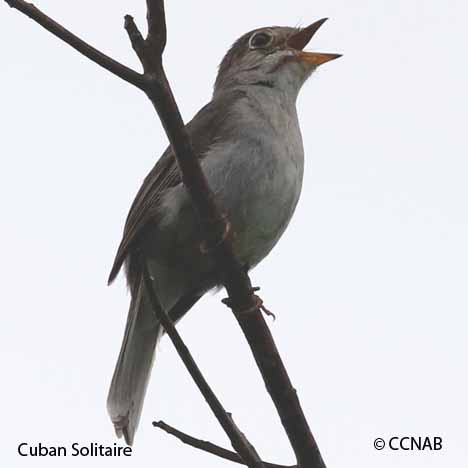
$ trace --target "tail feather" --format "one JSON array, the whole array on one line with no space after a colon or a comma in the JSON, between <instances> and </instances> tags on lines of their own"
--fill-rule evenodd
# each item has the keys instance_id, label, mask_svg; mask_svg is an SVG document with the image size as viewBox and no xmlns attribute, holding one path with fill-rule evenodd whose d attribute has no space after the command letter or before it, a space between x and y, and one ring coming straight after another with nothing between
<instances>
[{"instance_id":1,"label":"tail feather","mask_svg":"<svg viewBox=\"0 0 468 468\"><path fill-rule=\"evenodd\" d=\"M123 342L112 380L107 401L107 408L119 438L123 435L127 444L132 445L140 417L144 399L151 372L157 342L161 335L161 327L155 318L155 314L145 297L143 284L141 282L131 302Z\"/></svg>"},{"instance_id":2,"label":"tail feather","mask_svg":"<svg viewBox=\"0 0 468 468\"><path fill-rule=\"evenodd\" d=\"M146 296L142 278L137 287L133 291L124 337L108 395L107 404L108 412L114 425L117 436L124 437L127 444L132 445L139 421L154 359L155 349L158 341L162 335L163 331ZM175 322L181 319L185 314L200 298L201 294L188 294L181 298L169 312L171 319Z\"/></svg>"}]
</instances>

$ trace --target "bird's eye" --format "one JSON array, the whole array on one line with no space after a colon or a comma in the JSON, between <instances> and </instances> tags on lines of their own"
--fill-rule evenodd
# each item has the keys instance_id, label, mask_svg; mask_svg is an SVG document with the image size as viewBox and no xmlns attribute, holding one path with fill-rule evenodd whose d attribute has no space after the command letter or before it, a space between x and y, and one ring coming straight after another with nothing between
<instances>
[{"instance_id":1,"label":"bird's eye","mask_svg":"<svg viewBox=\"0 0 468 468\"><path fill-rule=\"evenodd\" d=\"M267 46L272 42L273 38L273 37L270 33L264 32L257 32L251 36L249 43L250 48L253 49L259 48L263 48Z\"/></svg>"}]
</instances>

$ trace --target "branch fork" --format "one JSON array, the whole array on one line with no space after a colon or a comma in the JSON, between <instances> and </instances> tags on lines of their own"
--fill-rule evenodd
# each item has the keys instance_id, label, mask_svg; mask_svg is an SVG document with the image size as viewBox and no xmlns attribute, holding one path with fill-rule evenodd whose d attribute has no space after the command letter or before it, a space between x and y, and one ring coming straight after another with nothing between
<instances>
[{"instance_id":1,"label":"branch fork","mask_svg":"<svg viewBox=\"0 0 468 468\"><path fill-rule=\"evenodd\" d=\"M268 314L260 298L255 295L248 275L234 254L230 235L231 229L209 186L194 152L163 68L162 57L166 43L166 26L163 0L146 0L148 33L145 39L130 15L125 16L125 27L131 43L143 67L143 73L139 73L104 54L75 35L46 15L33 5L22 0L4 0L8 5L23 13L54 35L97 64L146 93L159 116L175 154L183 182L192 199L200 220L206 241L204 245L213 256L224 278L223 282L229 297L227 304L232 308L235 316L249 344L266 386L275 406L296 457L298 468L326 468L307 422L296 394L267 325L261 313L254 313L262 310ZM217 452L223 451L224 458L255 468L285 468L280 466L262 462L255 449L234 423L231 416L225 411L205 380L166 312L162 311L159 318L191 375L229 438L237 454L218 447ZM157 423L161 428L183 440L180 432L162 423ZM145 281L148 291L152 291L153 281L146 268ZM153 291L151 299L156 306L157 298ZM190 444L200 449L198 442Z\"/></svg>"}]
</instances>

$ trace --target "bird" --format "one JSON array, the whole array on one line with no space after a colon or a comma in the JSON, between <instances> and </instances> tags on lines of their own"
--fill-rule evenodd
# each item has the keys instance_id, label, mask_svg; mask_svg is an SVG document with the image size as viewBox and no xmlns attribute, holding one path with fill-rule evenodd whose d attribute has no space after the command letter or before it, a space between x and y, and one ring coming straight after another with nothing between
<instances>
[{"instance_id":1,"label":"bird","mask_svg":"<svg viewBox=\"0 0 468 468\"><path fill-rule=\"evenodd\" d=\"M186 126L192 145L210 187L232 226L234 253L242 266L249 270L267 256L285 231L299 200L304 173L304 151L296 108L297 97L303 84L320 65L338 58L340 54L311 52L303 50L327 18L323 18L304 28L275 26L258 28L241 36L226 53L219 67L211 101L199 111ZM197 215L190 197L184 186L173 151L169 146L144 180L130 209L109 279L110 285L124 265L131 298L123 340L107 398L107 409L118 437L124 436L127 445L133 445L153 364L156 346L163 333L145 289L143 272L146 267L154 280L154 291L161 306L175 323L179 321L204 294L222 285L222 277L212 256L200 249L203 237Z\"/></svg>"}]
</instances>

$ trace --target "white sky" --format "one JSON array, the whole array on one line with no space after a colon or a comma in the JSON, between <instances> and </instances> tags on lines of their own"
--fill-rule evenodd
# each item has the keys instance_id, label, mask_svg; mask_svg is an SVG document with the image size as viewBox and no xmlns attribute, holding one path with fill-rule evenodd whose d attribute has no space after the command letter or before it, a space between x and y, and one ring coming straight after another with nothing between
<instances>
[{"instance_id":1,"label":"white sky","mask_svg":"<svg viewBox=\"0 0 468 468\"><path fill-rule=\"evenodd\" d=\"M370 467L433 468L467 466L467 315L468 213L467 158L468 88L466 2L381 0L188 2L180 0L167 2L169 37L165 64L186 121L209 99L218 64L227 48L240 34L258 26L307 24L326 15L331 18L311 44L315 50L344 53L344 58L323 67L308 83L300 96L299 109L306 152L306 172L303 196L291 226L271 256L253 272L253 282L262 286L262 297L279 318L270 325L329 468ZM167 144L155 112L141 93L88 61L2 2L0 9L0 153L0 190L2 265L0 269L1 303L4 319L0 332L2 422L0 432L2 466L165 466L231 466L226 462L185 446L151 427L151 421L159 418L195 436L230 446L167 340L162 343L131 459L25 459L15 453L20 442L66 445L73 442L113 444L115 438L104 404L120 344L129 301L123 279L107 289L106 280L130 204L143 178ZM219 397L266 460L292 464L293 456L240 331L218 296L205 298L178 327ZM111 2L37 0L36 4L79 35L134 68L138 65L122 28L123 15L131 12L142 26L145 2L116 1ZM376 436L443 436L444 448L439 452L377 452L372 445Z\"/></svg>"}]
</instances>

